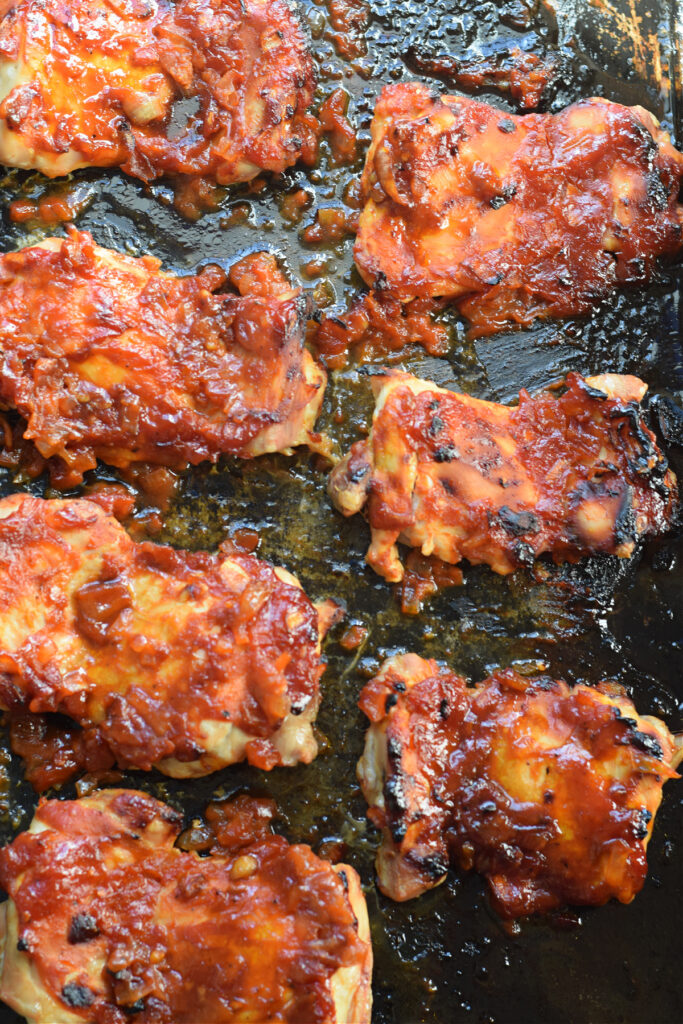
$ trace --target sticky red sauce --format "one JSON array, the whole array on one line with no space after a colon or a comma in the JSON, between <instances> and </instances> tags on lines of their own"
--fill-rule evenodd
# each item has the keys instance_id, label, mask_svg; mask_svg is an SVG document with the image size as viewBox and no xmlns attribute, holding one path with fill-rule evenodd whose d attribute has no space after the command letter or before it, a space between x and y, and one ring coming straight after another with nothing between
<instances>
[{"instance_id":1,"label":"sticky red sauce","mask_svg":"<svg viewBox=\"0 0 683 1024\"><path fill-rule=\"evenodd\" d=\"M367 637L369 632L367 628L359 624L353 624L346 629L339 641L340 645L346 650L352 651L358 649Z\"/></svg>"},{"instance_id":2,"label":"sticky red sauce","mask_svg":"<svg viewBox=\"0 0 683 1024\"><path fill-rule=\"evenodd\" d=\"M322 207L316 211L313 223L304 228L301 233L301 240L307 244L318 244L329 245L340 241L347 236L355 234L359 217L355 210L351 210L341 205L336 206Z\"/></svg>"},{"instance_id":3,"label":"sticky red sauce","mask_svg":"<svg viewBox=\"0 0 683 1024\"><path fill-rule=\"evenodd\" d=\"M148 769L166 757L191 762L213 748L202 723L231 724L252 738L239 756L265 770L282 763L283 753L271 740L288 714L297 715L317 705L323 665L320 653L318 611L300 587L279 578L273 567L243 549L255 543L252 534L219 555L188 552L131 540L123 528L90 503L44 501L26 496L0 523L6 585L0 592L0 606L12 609L16 587L49 618L49 627L33 629L22 617L24 606L15 608L20 636L12 652L12 667L0 679L0 704L13 715L13 749L29 760L28 773L38 789L61 782L77 771L112 766ZM56 712L71 718L75 727L24 717ZM88 549L77 546L83 542L102 554L102 562L87 572ZM36 577L33 560L41 558L41 578ZM75 547L70 544L72 530L80 531ZM69 653L60 655L58 640ZM315 749L300 756L314 757Z\"/></svg>"},{"instance_id":4,"label":"sticky red sauce","mask_svg":"<svg viewBox=\"0 0 683 1024\"><path fill-rule=\"evenodd\" d=\"M84 734L79 727L61 718L21 712L17 710L8 715L10 730L10 742L12 751L23 759L25 777L37 792L44 792L48 789L61 786L75 775L86 772L97 773L108 770L114 765L115 760L110 750L96 736Z\"/></svg>"},{"instance_id":5,"label":"sticky red sauce","mask_svg":"<svg viewBox=\"0 0 683 1024\"><path fill-rule=\"evenodd\" d=\"M331 153L331 166L338 166L355 162L357 155L357 143L355 130L347 116L349 101L349 95L344 89L338 88L329 95L321 105L318 113L321 129L328 136Z\"/></svg>"},{"instance_id":6,"label":"sticky red sauce","mask_svg":"<svg viewBox=\"0 0 683 1024\"><path fill-rule=\"evenodd\" d=\"M666 727L638 722L635 709L622 690L618 708L601 700L597 691L546 679L528 680L510 670L498 672L473 689L454 673L410 654L365 686L359 704L372 722L386 724L387 771L384 783L384 808L375 805L368 814L384 830L386 854L401 860L393 877L390 859L384 874L380 855L380 880L388 893L403 899L436 884L451 862L464 870L476 869L488 879L495 908L508 919L548 911L564 904L603 904L613 897L627 904L641 888L648 872L644 840L649 834L665 780L675 776L669 764L673 748Z\"/></svg>"},{"instance_id":7,"label":"sticky red sauce","mask_svg":"<svg viewBox=\"0 0 683 1024\"><path fill-rule=\"evenodd\" d=\"M274 809L270 802L241 797L230 806L208 811L215 839L210 840L211 857L200 857L173 847L181 823L177 812L141 793L112 789L83 801L51 801L40 805L36 816L48 829L39 834L24 833L0 853L0 881L17 906L21 944L45 989L63 1006L97 1024L126 1024L132 1014L143 1024L227 1024L243 1020L330 1023L336 1019L329 980L339 967L365 962L368 946L358 938L355 918L341 877L306 846L291 846L269 828Z\"/></svg>"},{"instance_id":8,"label":"sticky red sauce","mask_svg":"<svg viewBox=\"0 0 683 1024\"><path fill-rule=\"evenodd\" d=\"M557 561L574 560L599 551L629 556L639 536L664 532L672 519L677 499L676 481L635 403L594 390L576 374L569 374L564 393L543 392L531 398L524 390L516 407L476 401L464 395L428 389L413 390L410 376L397 376L400 383L389 391L374 419L371 440L358 442L330 478L331 495L345 495L361 483L368 496L367 514L370 526L416 548L429 543L432 553L453 564L466 557L472 564L487 563L499 573L511 572L548 551ZM386 572L384 540L380 552L371 548L370 559L378 572ZM630 387L635 378L617 378Z\"/></svg>"},{"instance_id":9,"label":"sticky red sauce","mask_svg":"<svg viewBox=\"0 0 683 1024\"><path fill-rule=\"evenodd\" d=\"M201 180L222 184L248 180L261 171L280 172L300 159L313 162L317 149L316 121L307 113L314 91L313 69L300 23L284 0L187 0L116 4L71 0L67 22L59 4L48 6L27 0L5 15L0 32L0 56L9 61L26 60L29 79L10 91L0 106L0 117L47 174L65 174L60 158L70 161L67 171L78 165L102 166L121 165L126 172L149 181L161 175L190 175L196 179L193 197L184 191L179 205L195 214L204 202Z\"/></svg>"},{"instance_id":10,"label":"sticky red sauce","mask_svg":"<svg viewBox=\"0 0 683 1024\"><path fill-rule=\"evenodd\" d=\"M5 255L0 265L0 349L4 357L0 401L18 410L27 422L24 438L32 441L50 467L56 486L73 487L100 459L128 473L131 481L163 507L176 484L171 470L229 453L249 457L261 434L269 431L268 451L306 442L308 431L302 424L322 399L324 376L303 346L303 309L296 289L290 287L271 256L256 254L232 268L230 276L241 295L215 291L225 285L226 274L217 267L207 267L198 274L179 278L164 274L151 256L136 260L96 248L90 236L72 230L66 240ZM6 463L22 458L14 439L5 438Z\"/></svg>"},{"instance_id":11,"label":"sticky red sauce","mask_svg":"<svg viewBox=\"0 0 683 1024\"><path fill-rule=\"evenodd\" d=\"M9 206L9 212L10 220L15 223L21 223L35 221L41 224L56 224L74 221L89 206L92 200L92 194L81 194L78 189L68 188L46 194L36 199L17 199L12 201Z\"/></svg>"},{"instance_id":12,"label":"sticky red sauce","mask_svg":"<svg viewBox=\"0 0 683 1024\"><path fill-rule=\"evenodd\" d=\"M451 346L451 338L447 327L435 320L433 314L443 309L443 304L430 299L416 299L406 305L389 295L370 292L352 301L348 310L338 315L323 317L310 339L330 369L342 369L352 357L359 362L369 362L404 350L407 345L419 344L431 355L446 355Z\"/></svg>"},{"instance_id":13,"label":"sticky red sauce","mask_svg":"<svg viewBox=\"0 0 683 1024\"><path fill-rule=\"evenodd\" d=\"M363 181L364 204L354 251L356 264L367 284L404 300L417 296L449 298L470 322L472 337L516 325L527 326L539 317L562 317L585 313L617 287L647 283L659 257L673 257L681 247L683 211L678 199L683 173L683 159L647 111L595 99L581 101L556 114L507 115L491 106L458 96L437 97L426 85L410 83L386 86L376 106Z\"/></svg>"},{"instance_id":14,"label":"sticky red sauce","mask_svg":"<svg viewBox=\"0 0 683 1024\"><path fill-rule=\"evenodd\" d=\"M403 614L416 615L421 611L425 602L438 592L463 583L463 574L461 570L432 556L425 556L413 548L406 558L404 577L398 586L401 610Z\"/></svg>"},{"instance_id":15,"label":"sticky red sauce","mask_svg":"<svg viewBox=\"0 0 683 1024\"><path fill-rule=\"evenodd\" d=\"M409 63L416 71L441 78L464 89L493 89L509 95L528 111L537 107L545 90L554 77L555 69L553 62L545 62L534 54L525 52L516 47L503 59L477 58L469 60L458 60L447 55L434 57L426 56L413 49L408 56Z\"/></svg>"},{"instance_id":16,"label":"sticky red sauce","mask_svg":"<svg viewBox=\"0 0 683 1024\"><path fill-rule=\"evenodd\" d=\"M369 21L369 6L362 0L324 0L329 13L330 23L333 31L328 35L335 47L337 54L345 59L350 60L367 54L367 44L365 34Z\"/></svg>"}]
</instances>

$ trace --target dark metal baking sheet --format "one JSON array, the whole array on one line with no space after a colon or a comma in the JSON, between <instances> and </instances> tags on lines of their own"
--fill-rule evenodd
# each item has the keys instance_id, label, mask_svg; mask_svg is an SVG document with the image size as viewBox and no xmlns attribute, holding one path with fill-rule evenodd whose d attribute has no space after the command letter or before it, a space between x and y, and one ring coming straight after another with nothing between
<instances>
[{"instance_id":1,"label":"dark metal baking sheet","mask_svg":"<svg viewBox=\"0 0 683 1024\"><path fill-rule=\"evenodd\" d=\"M668 783L650 849L650 873L644 889L631 906L611 905L548 923L525 923L517 935L508 934L490 910L481 878L450 873L449 882L413 903L393 904L374 890L372 862L378 836L367 824L354 773L366 725L355 703L363 682L389 653L407 648L442 659L477 680L499 665L538 666L572 681L615 678L628 686L640 711L662 715L673 730L683 728L682 631L683 540L680 530L645 547L630 563L603 557L572 569L551 569L548 583L535 582L524 572L504 579L485 569L466 568L463 587L438 595L417 618L401 617L393 592L362 561L369 536L361 518L342 523L325 496L325 476L307 454L195 469L186 475L160 538L173 544L212 549L236 526L256 527L261 535L260 553L298 573L311 595L343 598L351 620L369 628L367 643L352 655L339 646L340 627L328 644L319 728L326 741L312 766L266 773L239 766L190 784L139 773L126 776L126 783L163 796L192 818L213 798L244 789L274 795L283 813L279 826L290 839L313 844L339 838L365 882L375 948L375 1024L544 1022L580 1024L681 1020L680 925L683 908L683 785ZM683 144L681 73L676 31L682 12L672 0L562 0L554 10L531 0L372 0L367 55L348 65L333 50L326 7L307 0L302 4L320 74L320 97L340 84L352 94L351 112L365 141L375 96L384 82L418 77L403 62L410 47L461 57L496 54L516 45L558 61L562 72L541 106L552 110L593 93L652 109ZM469 342L455 320L453 350L446 360L411 351L401 364L417 374L489 399L511 400L520 387L539 388L569 370L634 372L650 382L652 393L683 403L681 266L665 269L647 291L615 295L590 317ZM315 252L298 238L317 207L339 203L354 168L329 169L325 158L316 171L292 170L258 195L239 189L195 224L182 219L170 204L167 188L147 188L118 174L80 172L74 178L93 200L78 222L102 244L137 254L152 252L172 270L185 273L210 260L228 264L247 252L269 247L279 255L295 279ZM332 376L322 421L343 448L358 435L372 405L366 381L353 366ZM10 222L5 204L20 191L35 193L45 185L40 178L13 173L0 186L4 207L0 232L2 249L18 247L40 237ZM328 253L329 274L317 294L340 304L356 287L349 237ZM22 780L21 764L12 759L6 819L0 825L3 842L28 824L36 798ZM314 198L302 225L289 225L280 214L282 197L301 186ZM45 494L46 482L29 483L1 476L2 494L26 487ZM667 445L674 467L683 476L682 448ZM499 95L483 94L503 109L514 109ZM235 226L233 212L241 206L248 219ZM334 422L337 408L348 411L344 423ZM19 1020L0 1006L0 1021Z\"/></svg>"}]
</instances>

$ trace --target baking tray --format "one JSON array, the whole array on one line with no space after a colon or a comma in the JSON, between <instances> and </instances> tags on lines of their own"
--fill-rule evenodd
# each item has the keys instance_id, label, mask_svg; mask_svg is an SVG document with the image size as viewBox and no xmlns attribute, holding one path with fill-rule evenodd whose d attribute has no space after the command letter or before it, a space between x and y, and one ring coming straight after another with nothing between
<instances>
[{"instance_id":1,"label":"baking tray","mask_svg":"<svg viewBox=\"0 0 683 1024\"><path fill-rule=\"evenodd\" d=\"M259 530L259 554L296 571L312 597L334 596L346 602L349 623L366 626L368 638L356 652L345 651L338 642L345 626L337 627L326 646L328 664L319 719L322 752L312 766L263 772L239 765L190 784L140 772L126 775L125 783L166 799L192 819L210 800L246 790L275 797L282 813L277 826L291 841L344 843L344 857L359 870L366 889L375 955L373 1021L377 1024L532 1022L673 1022L683 1015L678 957L683 896L680 862L683 851L683 785L668 783L650 847L648 881L634 903L568 913L548 922L524 923L515 935L490 910L482 878L452 872L445 884L415 901L397 905L378 894L373 882L373 859L379 835L368 825L354 773L367 724L355 705L361 687L387 654L406 649L443 660L478 681L499 665L541 670L574 682L614 678L628 687L640 712L660 714L674 731L683 728L682 629L683 538L680 530L647 545L629 562L602 556L571 568L550 568L546 583L523 571L502 579L485 568L466 568L464 585L439 594L416 618L401 615L394 590L363 564L369 534L360 516L345 522L329 506L320 461L303 453L199 468L186 474L158 539L180 546L212 549L239 526ZM677 36L682 12L674 0L575 0L552 7L529 0L404 0L372 0L365 55L343 61L335 51L327 7L306 1L301 4L319 71L319 99L340 85L351 94L350 110L363 149L376 96L383 83L417 78L439 83L414 71L414 56L497 57L517 46L554 62L558 71L539 108L552 111L591 93L650 108L683 144L683 97ZM293 169L258 193L239 187L195 224L178 216L166 186L147 187L116 173L80 171L72 180L89 205L77 221L101 244L135 254L152 253L179 274L211 261L227 265L247 253L268 247L320 302L339 310L360 283L352 268L351 236L330 247L304 245L299 236L318 208L341 205L347 184L362 166L333 168L326 150L318 169ZM569 371L636 373L649 382L654 426L664 418L672 467L683 477L682 434L675 410L683 401L682 274L680 265L664 269L647 290L614 295L590 316L470 341L455 317L450 357L436 360L417 348L401 354L399 365L417 374L486 399L512 401L520 387L538 389ZM321 421L342 451L360 435L372 408L367 378L353 365L332 375ZM2 249L20 247L56 230L32 231L9 220L8 202L19 195L37 195L46 185L40 177L14 172L0 183ZM28 824L37 798L23 780L19 760L11 757L0 840L6 841ZM301 224L290 224L281 214L283 199L303 187L313 200ZM0 474L0 493L21 489L51 495L46 479L31 482ZM326 276L307 281L301 269L324 249ZM505 110L517 109L503 94L478 93ZM2 1024L20 1020L0 1006ZM90 478L116 479L105 467Z\"/></svg>"}]
</instances>

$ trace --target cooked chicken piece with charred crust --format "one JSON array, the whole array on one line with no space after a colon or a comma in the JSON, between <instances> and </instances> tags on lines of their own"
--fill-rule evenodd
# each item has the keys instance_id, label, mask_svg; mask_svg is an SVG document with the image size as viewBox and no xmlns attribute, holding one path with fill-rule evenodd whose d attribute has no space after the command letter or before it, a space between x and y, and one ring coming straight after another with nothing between
<instances>
[{"instance_id":1,"label":"cooked chicken piece with charred crust","mask_svg":"<svg viewBox=\"0 0 683 1024\"><path fill-rule=\"evenodd\" d=\"M332 472L328 489L337 508L347 517L366 507L373 538L366 558L372 567L389 581L401 581L405 570L398 556L397 541L449 562L485 563L504 575L548 552L557 560L574 560L597 551L629 557L639 537L664 531L675 513L676 480L638 408L647 386L635 377L610 374L584 379L574 373L568 375L563 393L544 392L532 397L522 390L518 406L508 407L451 392L404 373L385 371L372 379L377 400L369 439L356 443Z\"/></svg>"},{"instance_id":2,"label":"cooked chicken piece with charred crust","mask_svg":"<svg viewBox=\"0 0 683 1024\"><path fill-rule=\"evenodd\" d=\"M613 685L571 687L547 678L525 679L512 670L499 671L470 689L461 676L413 654L390 657L361 693L360 706L372 722L357 770L372 820L384 833L376 864L381 890L395 900L411 899L444 880L449 863L482 873L488 881L494 906L503 917L516 918L569 905L602 905L612 898L628 904L643 885L647 871L646 850L666 779L677 777L674 769L683 756L683 736L674 737L660 719L639 715L623 688Z\"/></svg>"},{"instance_id":3,"label":"cooked chicken piece with charred crust","mask_svg":"<svg viewBox=\"0 0 683 1024\"><path fill-rule=\"evenodd\" d=\"M489 333L512 323L528 324L537 317L573 315L586 312L617 286L648 281L657 257L675 255L681 246L683 209L678 200L683 172L683 154L676 151L652 115L641 107L627 107L598 98L581 101L556 114L511 115L465 97L439 96L423 84L409 83L386 86L378 102L372 124L372 139L362 180L364 200L355 251L357 267L368 284L407 301L419 295L458 299L460 311L472 321L472 333Z\"/></svg>"},{"instance_id":4,"label":"cooked chicken piece with charred crust","mask_svg":"<svg viewBox=\"0 0 683 1024\"><path fill-rule=\"evenodd\" d=\"M282 1022L300 1024L370 1024L372 958L366 905L355 869L320 860L307 845L292 845L271 831L272 802L239 797L226 812L231 818L208 858L173 847L182 823L177 811L141 792L109 789L76 801L41 801L30 828L0 852L0 881L10 899L0 907L0 946L2 953L0 997L32 1024L129 1024L224 1024Z\"/></svg>"},{"instance_id":5,"label":"cooked chicken piece with charred crust","mask_svg":"<svg viewBox=\"0 0 683 1024\"><path fill-rule=\"evenodd\" d=\"M123 469L138 461L181 467L229 454L245 458L315 442L312 432L323 397L326 375L303 346L306 305L300 293L286 282L272 257L264 253L243 259L230 273L241 294L215 293L227 277L218 267L208 267L196 276L176 277L161 271L159 261L150 257L134 258L95 246L89 234L72 231L67 239L52 239L0 258L0 404L17 409L27 422L25 435L45 458L58 457L66 486L77 484L98 459Z\"/></svg>"},{"instance_id":6,"label":"cooked chicken piece with charred crust","mask_svg":"<svg viewBox=\"0 0 683 1024\"><path fill-rule=\"evenodd\" d=\"M261 171L281 172L303 156L311 159L315 149L314 123L307 113L315 88L312 66L299 18L284 0L122 0L22 0L5 10L0 27L0 162L12 166L35 169L53 178L87 166L121 166L125 172L147 180L169 173L203 175L223 185L251 179ZM186 124L178 123L183 107L175 108L176 101L195 102Z\"/></svg>"},{"instance_id":7,"label":"cooked chicken piece with charred crust","mask_svg":"<svg viewBox=\"0 0 683 1024\"><path fill-rule=\"evenodd\" d=\"M243 759L262 768L312 761L318 751L312 728L319 702L319 680L322 674L321 638L339 611L332 601L314 606L291 574L251 555L193 553L151 543L135 543L115 519L86 499L48 500L17 494L0 501L0 706L12 714L60 712L83 728L74 739L85 767L157 768L174 777L201 776Z\"/></svg>"}]
</instances>

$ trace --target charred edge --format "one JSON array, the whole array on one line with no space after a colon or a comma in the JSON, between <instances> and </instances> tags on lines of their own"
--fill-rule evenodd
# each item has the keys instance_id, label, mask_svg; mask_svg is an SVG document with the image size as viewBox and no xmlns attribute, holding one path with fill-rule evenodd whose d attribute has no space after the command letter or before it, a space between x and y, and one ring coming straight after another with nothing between
<instances>
[{"instance_id":1,"label":"charred edge","mask_svg":"<svg viewBox=\"0 0 683 1024\"><path fill-rule=\"evenodd\" d=\"M73 1008L86 1008L91 1006L96 998L94 994L88 987L75 983L68 983L61 989L61 998L67 1005Z\"/></svg>"},{"instance_id":2,"label":"charred edge","mask_svg":"<svg viewBox=\"0 0 683 1024\"><path fill-rule=\"evenodd\" d=\"M406 860L423 876L433 882L437 882L448 870L448 859L441 853L435 853L428 856L421 856L415 851L410 851L406 856Z\"/></svg>"},{"instance_id":3,"label":"charred edge","mask_svg":"<svg viewBox=\"0 0 683 1024\"><path fill-rule=\"evenodd\" d=\"M583 379L582 379L577 382L579 387L587 397L589 397L595 400L603 402L607 400L607 396L606 393L590 385Z\"/></svg>"},{"instance_id":4,"label":"charred edge","mask_svg":"<svg viewBox=\"0 0 683 1024\"><path fill-rule=\"evenodd\" d=\"M609 412L610 419L621 419L626 421L634 438L640 446L640 454L634 459L628 461L628 468L635 475L647 480L655 486L662 483L668 468L668 463L666 459L658 450L655 442L644 424L640 411L639 405L635 403L629 403L617 407ZM617 424L617 433L621 427Z\"/></svg>"},{"instance_id":5,"label":"charred edge","mask_svg":"<svg viewBox=\"0 0 683 1024\"><path fill-rule=\"evenodd\" d=\"M663 760L663 751L659 741L649 734L633 728L630 737L630 744L645 753L659 760Z\"/></svg>"},{"instance_id":6,"label":"charred edge","mask_svg":"<svg viewBox=\"0 0 683 1024\"><path fill-rule=\"evenodd\" d=\"M433 457L434 461L438 463L450 462L457 458L459 454L457 448L451 444L441 446L435 450Z\"/></svg>"},{"instance_id":7,"label":"charred edge","mask_svg":"<svg viewBox=\"0 0 683 1024\"><path fill-rule=\"evenodd\" d=\"M635 836L638 840L642 840L647 837L649 830L649 824L653 817L652 812L643 807L636 812L636 820L634 832Z\"/></svg>"},{"instance_id":8,"label":"charred edge","mask_svg":"<svg viewBox=\"0 0 683 1024\"><path fill-rule=\"evenodd\" d=\"M642 146L642 150L643 158L649 163L653 163L658 154L658 146L649 129L633 114L631 124L633 131L633 135L638 138Z\"/></svg>"},{"instance_id":9,"label":"charred edge","mask_svg":"<svg viewBox=\"0 0 683 1024\"><path fill-rule=\"evenodd\" d=\"M636 719L623 715L619 708L615 708L615 719L628 728L629 734L627 741L629 744L659 760L663 760L663 750L658 740L653 736L638 729L638 723Z\"/></svg>"},{"instance_id":10,"label":"charred edge","mask_svg":"<svg viewBox=\"0 0 683 1024\"><path fill-rule=\"evenodd\" d=\"M402 746L399 740L392 736L387 739L387 757L390 767L390 771L385 781L384 790L385 804L391 819L399 819L391 821L390 830L393 842L399 845L407 833L407 825L402 819L408 809L403 774L401 768Z\"/></svg>"},{"instance_id":11,"label":"charred edge","mask_svg":"<svg viewBox=\"0 0 683 1024\"><path fill-rule=\"evenodd\" d=\"M20 952L30 952L30 947L28 942L25 937L22 936L18 938L16 949Z\"/></svg>"},{"instance_id":12,"label":"charred edge","mask_svg":"<svg viewBox=\"0 0 683 1024\"><path fill-rule=\"evenodd\" d=\"M449 717L450 709L448 700L445 698L441 700L439 707L439 712L441 719L445 720Z\"/></svg>"},{"instance_id":13,"label":"charred edge","mask_svg":"<svg viewBox=\"0 0 683 1024\"><path fill-rule=\"evenodd\" d=\"M514 545L513 554L519 566L532 567L535 561L535 552L533 548L530 544L520 541Z\"/></svg>"},{"instance_id":14,"label":"charred edge","mask_svg":"<svg viewBox=\"0 0 683 1024\"><path fill-rule=\"evenodd\" d=\"M73 945L89 941L97 937L100 933L95 919L90 914L76 914L71 920L67 936L68 943Z\"/></svg>"},{"instance_id":15,"label":"charred edge","mask_svg":"<svg viewBox=\"0 0 683 1024\"><path fill-rule=\"evenodd\" d=\"M638 535L636 517L633 505L633 489L629 486L624 493L620 504L614 527L615 543L619 545L636 540Z\"/></svg>"},{"instance_id":16,"label":"charred edge","mask_svg":"<svg viewBox=\"0 0 683 1024\"><path fill-rule=\"evenodd\" d=\"M683 410L671 399L662 395L656 395L651 399L649 407L655 413L660 430L665 440L669 443L683 446Z\"/></svg>"},{"instance_id":17,"label":"charred edge","mask_svg":"<svg viewBox=\"0 0 683 1024\"><path fill-rule=\"evenodd\" d=\"M667 209L669 205L670 197L669 189L664 182L662 178L661 169L654 167L647 176L647 199L654 211L662 211Z\"/></svg>"},{"instance_id":18,"label":"charred edge","mask_svg":"<svg viewBox=\"0 0 683 1024\"><path fill-rule=\"evenodd\" d=\"M516 512L509 507L504 505L499 510L498 515L498 519L505 532L514 537L518 537L529 533L534 534L540 532L540 525L538 519L533 513L526 511Z\"/></svg>"},{"instance_id":19,"label":"charred edge","mask_svg":"<svg viewBox=\"0 0 683 1024\"><path fill-rule=\"evenodd\" d=\"M345 870L340 869L337 873L342 883L345 893L348 893L349 887L348 877Z\"/></svg>"}]
</instances>

